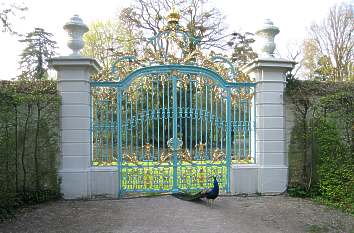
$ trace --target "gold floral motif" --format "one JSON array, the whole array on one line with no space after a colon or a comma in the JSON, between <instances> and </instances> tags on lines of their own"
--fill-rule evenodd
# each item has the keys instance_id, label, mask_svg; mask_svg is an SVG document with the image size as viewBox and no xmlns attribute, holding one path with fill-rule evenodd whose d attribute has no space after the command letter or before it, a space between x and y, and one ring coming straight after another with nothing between
<instances>
[{"instance_id":1,"label":"gold floral motif","mask_svg":"<svg viewBox=\"0 0 354 233\"><path fill-rule=\"evenodd\" d=\"M215 149L212 155L212 163L214 163L221 160L225 158L225 153L219 149Z\"/></svg>"},{"instance_id":2,"label":"gold floral motif","mask_svg":"<svg viewBox=\"0 0 354 233\"><path fill-rule=\"evenodd\" d=\"M148 188L152 187L151 186L151 180L152 178L150 170L146 170L148 171L145 171L144 176L144 186Z\"/></svg>"},{"instance_id":3,"label":"gold floral motif","mask_svg":"<svg viewBox=\"0 0 354 233\"><path fill-rule=\"evenodd\" d=\"M209 55L205 55L198 44L199 38L195 37L191 34L183 27L179 25L180 15L179 11L173 6L166 18L168 23L155 37L148 39L148 43L145 47L142 55L138 58L131 54L123 53L117 53L118 56L124 57L124 59L120 59L115 65L116 74L120 80L121 80L133 71L143 66L159 65L164 64L173 64L196 65L213 70L221 76L227 81L232 82L252 82L249 76L241 72L234 74L234 67L228 67L233 65L225 60L222 55L211 51ZM190 43L194 44L195 49L192 51L188 51ZM222 59L214 59L217 57L222 58Z\"/></svg>"},{"instance_id":4,"label":"gold floral motif","mask_svg":"<svg viewBox=\"0 0 354 233\"><path fill-rule=\"evenodd\" d=\"M205 179L204 172L203 168L200 168L199 171L198 180L199 178L199 185L203 187L203 186Z\"/></svg>"},{"instance_id":5,"label":"gold floral motif","mask_svg":"<svg viewBox=\"0 0 354 233\"><path fill-rule=\"evenodd\" d=\"M250 76L242 72L239 72L239 73L236 79L238 83L239 82L253 82L255 81L250 79L252 78L248 77Z\"/></svg>"},{"instance_id":6,"label":"gold floral motif","mask_svg":"<svg viewBox=\"0 0 354 233\"><path fill-rule=\"evenodd\" d=\"M151 150L152 146L148 143L146 143L145 146L143 146L145 149L145 158L146 160L150 160L151 152Z\"/></svg>"},{"instance_id":7,"label":"gold floral motif","mask_svg":"<svg viewBox=\"0 0 354 233\"><path fill-rule=\"evenodd\" d=\"M137 165L139 161L138 162L137 157L135 153L130 154L132 155L128 154L123 154L123 157L126 162L128 162L133 163Z\"/></svg>"},{"instance_id":8,"label":"gold floral motif","mask_svg":"<svg viewBox=\"0 0 354 233\"><path fill-rule=\"evenodd\" d=\"M160 164L166 162L170 160L172 156L172 153L165 151L163 152L162 152L160 156L160 160L159 162Z\"/></svg>"},{"instance_id":9,"label":"gold floral motif","mask_svg":"<svg viewBox=\"0 0 354 233\"><path fill-rule=\"evenodd\" d=\"M204 150L205 152L206 143L204 143L200 142L200 143L195 145L196 150L200 151L199 152L200 160L204 160L205 159L205 155Z\"/></svg>"},{"instance_id":10,"label":"gold floral motif","mask_svg":"<svg viewBox=\"0 0 354 233\"><path fill-rule=\"evenodd\" d=\"M181 152L182 157L182 161L185 161L189 163L192 163L192 158L190 153L188 149L186 149Z\"/></svg>"},{"instance_id":11,"label":"gold floral motif","mask_svg":"<svg viewBox=\"0 0 354 233\"><path fill-rule=\"evenodd\" d=\"M177 25L179 21L180 17L180 15L179 11L176 10L174 6L173 6L171 10L167 16L166 18L169 25L170 24Z\"/></svg>"},{"instance_id":12,"label":"gold floral motif","mask_svg":"<svg viewBox=\"0 0 354 233\"><path fill-rule=\"evenodd\" d=\"M144 55L139 59L126 61L126 60L121 61L116 64L116 74L119 78L119 80L126 76L133 71L139 68L144 64L146 66L152 63L157 64L182 64L186 65L191 64L196 64L202 67L210 69L214 71L224 78L226 81L233 82L255 82L249 76L242 72L238 72L236 76L232 76L230 72L230 68L223 63L212 60L213 56L215 56L215 53L210 53L210 55L206 56L198 49L195 50L180 58L175 54L167 54L167 57L163 58L162 52L158 51L154 52L151 48L146 48L144 51ZM175 39L175 36L170 39L172 39L183 46L182 48L185 47L180 40ZM186 54L186 51L182 51L182 54Z\"/></svg>"}]
</instances>

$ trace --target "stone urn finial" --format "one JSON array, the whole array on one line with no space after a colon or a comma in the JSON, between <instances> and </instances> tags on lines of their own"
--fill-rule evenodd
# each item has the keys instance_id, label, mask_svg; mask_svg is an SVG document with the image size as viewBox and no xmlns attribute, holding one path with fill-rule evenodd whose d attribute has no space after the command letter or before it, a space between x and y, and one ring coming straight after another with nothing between
<instances>
[{"instance_id":1,"label":"stone urn finial","mask_svg":"<svg viewBox=\"0 0 354 233\"><path fill-rule=\"evenodd\" d=\"M68 32L69 38L67 44L70 49L72 49L73 53L69 56L80 56L80 51L84 46L84 42L82 38L84 33L88 32L88 27L84 24L82 20L78 15L75 15L69 19L71 20L65 24L63 28L64 28L64 30Z\"/></svg>"},{"instance_id":2,"label":"stone urn finial","mask_svg":"<svg viewBox=\"0 0 354 233\"><path fill-rule=\"evenodd\" d=\"M256 50L259 56L264 57L274 57L274 51L276 47L274 40L275 37L280 31L278 27L274 26L273 22L269 19L266 19L263 24L262 28L256 31L257 38L256 42L257 46Z\"/></svg>"}]
</instances>

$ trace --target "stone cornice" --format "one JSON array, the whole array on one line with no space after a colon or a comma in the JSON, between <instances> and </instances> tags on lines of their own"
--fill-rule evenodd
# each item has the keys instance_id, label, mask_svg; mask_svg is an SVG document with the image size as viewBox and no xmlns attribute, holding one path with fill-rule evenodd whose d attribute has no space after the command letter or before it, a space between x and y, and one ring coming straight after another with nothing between
<instances>
[{"instance_id":1,"label":"stone cornice","mask_svg":"<svg viewBox=\"0 0 354 233\"><path fill-rule=\"evenodd\" d=\"M296 63L296 62L280 58L274 58L270 57L264 58L261 57L256 59L250 63L246 65L241 68L244 73L248 74L256 69L263 68L276 68L282 70L284 72L292 70L295 67Z\"/></svg>"},{"instance_id":2,"label":"stone cornice","mask_svg":"<svg viewBox=\"0 0 354 233\"><path fill-rule=\"evenodd\" d=\"M101 68L99 64L95 59L87 57L77 56L59 56L48 60L50 67L54 68L56 71L60 70L64 67L86 67L90 69L90 73L94 73L98 72Z\"/></svg>"}]
</instances>

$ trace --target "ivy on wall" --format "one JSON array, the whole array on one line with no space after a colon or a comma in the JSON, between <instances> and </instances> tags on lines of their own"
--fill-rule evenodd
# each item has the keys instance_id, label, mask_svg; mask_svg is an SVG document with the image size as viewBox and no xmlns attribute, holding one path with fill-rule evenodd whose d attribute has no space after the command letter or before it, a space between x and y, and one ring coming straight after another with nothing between
<instances>
[{"instance_id":1,"label":"ivy on wall","mask_svg":"<svg viewBox=\"0 0 354 233\"><path fill-rule=\"evenodd\" d=\"M289 148L289 191L290 195L299 196L307 196L319 198L327 202L351 212L354 210L354 199L353 195L354 191L354 143L353 139L354 133L354 83L350 82L332 83L328 82L308 81L302 81L289 79L286 91L287 98L292 105L295 118L295 125L292 131Z\"/></svg>"},{"instance_id":2,"label":"ivy on wall","mask_svg":"<svg viewBox=\"0 0 354 233\"><path fill-rule=\"evenodd\" d=\"M0 84L0 220L12 214L17 207L24 204L36 203L51 199L59 196L59 183L57 173L58 162L57 159L58 151L59 125L59 107L60 101L57 91L56 82L52 81L1 81Z\"/></svg>"}]
</instances>

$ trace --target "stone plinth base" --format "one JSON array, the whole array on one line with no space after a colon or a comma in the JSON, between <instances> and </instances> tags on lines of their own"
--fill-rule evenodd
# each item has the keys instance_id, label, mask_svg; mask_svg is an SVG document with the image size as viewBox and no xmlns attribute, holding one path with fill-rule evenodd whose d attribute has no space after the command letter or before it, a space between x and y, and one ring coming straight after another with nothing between
<instances>
[{"instance_id":1,"label":"stone plinth base","mask_svg":"<svg viewBox=\"0 0 354 233\"><path fill-rule=\"evenodd\" d=\"M61 178L61 192L63 195L64 199L74 199L87 198L92 199L98 197L117 198L119 189L119 176L117 171L117 167L92 167L87 170L76 171L72 170L61 170L59 174Z\"/></svg>"},{"instance_id":2,"label":"stone plinth base","mask_svg":"<svg viewBox=\"0 0 354 233\"><path fill-rule=\"evenodd\" d=\"M252 194L256 193L267 194L279 194L285 192L287 188L288 172L288 167L284 166L261 166L253 164L239 164L237 165L232 165L230 181L231 185L231 193L242 194Z\"/></svg>"}]
</instances>

